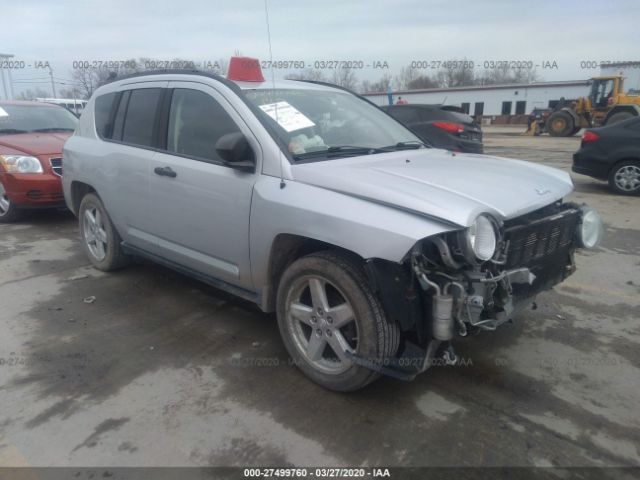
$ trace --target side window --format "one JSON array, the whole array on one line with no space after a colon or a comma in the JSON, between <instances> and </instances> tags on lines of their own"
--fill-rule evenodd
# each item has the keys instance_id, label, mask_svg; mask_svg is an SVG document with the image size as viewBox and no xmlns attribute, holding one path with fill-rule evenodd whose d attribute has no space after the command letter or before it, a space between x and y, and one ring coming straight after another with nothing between
<instances>
[{"instance_id":1,"label":"side window","mask_svg":"<svg viewBox=\"0 0 640 480\"><path fill-rule=\"evenodd\" d=\"M216 100L205 93L197 90L183 89L175 89L172 96L169 117L167 136L167 151L194 157L211 162L222 162L215 150L215 145L218 139L226 134L240 132L239 128Z\"/></svg>"},{"instance_id":2,"label":"side window","mask_svg":"<svg viewBox=\"0 0 640 480\"><path fill-rule=\"evenodd\" d=\"M116 92L103 95L96 98L95 105L95 123L97 132L100 138L111 138L112 126L109 122L110 121L113 104L117 96Z\"/></svg>"},{"instance_id":3,"label":"side window","mask_svg":"<svg viewBox=\"0 0 640 480\"><path fill-rule=\"evenodd\" d=\"M399 121L406 124L409 123L414 123L420 121L415 108L400 106L402 107L398 107L389 109L389 113L395 118Z\"/></svg>"},{"instance_id":4,"label":"side window","mask_svg":"<svg viewBox=\"0 0 640 480\"><path fill-rule=\"evenodd\" d=\"M113 128L112 139L117 140L121 140L123 131L124 121L129 99L132 91L124 91L120 97L119 105L114 118L113 123Z\"/></svg>"},{"instance_id":5,"label":"side window","mask_svg":"<svg viewBox=\"0 0 640 480\"><path fill-rule=\"evenodd\" d=\"M161 88L142 89L132 90L130 96L122 129L122 141L133 145L146 146L152 146L153 134L157 108L161 92Z\"/></svg>"}]
</instances>

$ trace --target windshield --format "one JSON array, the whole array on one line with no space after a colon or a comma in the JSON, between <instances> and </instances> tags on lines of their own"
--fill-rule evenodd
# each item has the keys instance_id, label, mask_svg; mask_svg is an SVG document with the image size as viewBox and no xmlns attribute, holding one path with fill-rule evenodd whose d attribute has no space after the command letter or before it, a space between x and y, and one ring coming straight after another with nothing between
<instances>
[{"instance_id":1,"label":"windshield","mask_svg":"<svg viewBox=\"0 0 640 480\"><path fill-rule=\"evenodd\" d=\"M369 154L403 148L419 148L424 146L414 134L376 107L347 92L300 89L245 90L246 97L259 109L289 150L295 160L302 160L307 158L316 160L344 156Z\"/></svg>"},{"instance_id":2,"label":"windshield","mask_svg":"<svg viewBox=\"0 0 640 480\"><path fill-rule=\"evenodd\" d=\"M78 120L72 113L61 107L55 107L43 105L0 105L0 134L12 134L36 132L61 131L71 131L75 130Z\"/></svg>"}]
</instances>

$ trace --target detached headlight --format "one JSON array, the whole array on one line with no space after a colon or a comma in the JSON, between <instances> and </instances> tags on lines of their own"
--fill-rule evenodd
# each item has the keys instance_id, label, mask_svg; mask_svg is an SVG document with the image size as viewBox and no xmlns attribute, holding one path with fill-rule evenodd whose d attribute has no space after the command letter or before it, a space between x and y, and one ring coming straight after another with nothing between
<instances>
[{"instance_id":1,"label":"detached headlight","mask_svg":"<svg viewBox=\"0 0 640 480\"><path fill-rule=\"evenodd\" d=\"M0 162L6 172L13 173L43 173L42 163L35 157L30 156L8 155L0 155Z\"/></svg>"},{"instance_id":2,"label":"detached headlight","mask_svg":"<svg viewBox=\"0 0 640 480\"><path fill-rule=\"evenodd\" d=\"M582 207L582 218L580 223L578 226L578 240L581 247L591 249L595 248L600 244L603 234L604 229L602 220L599 214L594 210L588 207Z\"/></svg>"},{"instance_id":3,"label":"detached headlight","mask_svg":"<svg viewBox=\"0 0 640 480\"><path fill-rule=\"evenodd\" d=\"M487 216L481 214L476 219L472 225L466 230L466 239L468 248L472 251L476 258L481 261L487 261L494 257L498 242L498 236L495 223Z\"/></svg>"}]
</instances>

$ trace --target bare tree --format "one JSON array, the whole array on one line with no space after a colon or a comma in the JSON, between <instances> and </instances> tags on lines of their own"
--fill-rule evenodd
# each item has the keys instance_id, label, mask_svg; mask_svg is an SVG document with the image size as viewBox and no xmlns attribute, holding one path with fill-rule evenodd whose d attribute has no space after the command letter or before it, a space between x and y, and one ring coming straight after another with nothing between
<instances>
[{"instance_id":1,"label":"bare tree","mask_svg":"<svg viewBox=\"0 0 640 480\"><path fill-rule=\"evenodd\" d=\"M525 68L513 69L508 65L504 65L499 68L487 69L478 79L478 83L482 85L512 84L524 84L541 80L535 68Z\"/></svg>"},{"instance_id":2,"label":"bare tree","mask_svg":"<svg viewBox=\"0 0 640 480\"><path fill-rule=\"evenodd\" d=\"M401 67L400 73L395 77L394 82L394 88L397 90L406 90L410 88L409 84L417 79L420 75L417 69L411 67L411 66Z\"/></svg>"},{"instance_id":3,"label":"bare tree","mask_svg":"<svg viewBox=\"0 0 640 480\"><path fill-rule=\"evenodd\" d=\"M322 71L317 69L307 69L297 73L293 73L286 76L285 78L293 80L302 80L323 81L327 81Z\"/></svg>"},{"instance_id":4,"label":"bare tree","mask_svg":"<svg viewBox=\"0 0 640 480\"><path fill-rule=\"evenodd\" d=\"M415 89L438 88L438 81L426 75L421 75L416 78L408 83L407 87L411 90Z\"/></svg>"},{"instance_id":5,"label":"bare tree","mask_svg":"<svg viewBox=\"0 0 640 480\"><path fill-rule=\"evenodd\" d=\"M365 93L372 92L387 92L388 88L393 82L393 77L388 73L384 73L380 79L376 81L372 82L368 80L363 80L361 83L361 92Z\"/></svg>"},{"instance_id":6,"label":"bare tree","mask_svg":"<svg viewBox=\"0 0 640 480\"><path fill-rule=\"evenodd\" d=\"M353 69L349 68L338 68L333 71L332 79L332 83L341 87L353 90L358 86L358 80Z\"/></svg>"},{"instance_id":7,"label":"bare tree","mask_svg":"<svg viewBox=\"0 0 640 480\"><path fill-rule=\"evenodd\" d=\"M229 61L225 59L221 58L216 61L217 67L218 68L214 68L214 73L218 74L219 75L226 76L228 72L229 65Z\"/></svg>"},{"instance_id":8,"label":"bare tree","mask_svg":"<svg viewBox=\"0 0 640 480\"><path fill-rule=\"evenodd\" d=\"M472 68L470 68L471 63L464 59L465 60L448 62L445 66L439 70L436 76L437 80L438 86L442 88L446 88L476 85L476 79L475 74Z\"/></svg>"}]
</instances>

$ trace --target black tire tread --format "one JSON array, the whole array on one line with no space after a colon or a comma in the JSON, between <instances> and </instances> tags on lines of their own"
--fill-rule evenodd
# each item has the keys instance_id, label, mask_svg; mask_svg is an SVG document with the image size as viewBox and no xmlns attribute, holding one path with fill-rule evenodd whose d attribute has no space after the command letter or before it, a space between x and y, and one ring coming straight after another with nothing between
<instances>
[{"instance_id":1,"label":"black tire tread","mask_svg":"<svg viewBox=\"0 0 640 480\"><path fill-rule=\"evenodd\" d=\"M550 136L557 137L565 137L574 135L574 129L575 127L573 118L568 112L564 111L556 111L549 116L546 121L547 125L546 129ZM567 122L567 127L565 131L561 132L556 132L551 130L552 120L555 117L564 117Z\"/></svg>"},{"instance_id":2,"label":"black tire tread","mask_svg":"<svg viewBox=\"0 0 640 480\"><path fill-rule=\"evenodd\" d=\"M371 309L375 323L375 330L378 335L377 342L377 358L382 359L393 357L398 349L400 339L400 331L397 324L387 319L380 302L372 289L359 259L354 255L344 252L333 250L326 250L310 254L296 261L314 258L329 262L337 267L350 277L364 295ZM360 367L368 373L357 382L345 388L334 389L342 391L354 391L362 388L379 378L379 373ZM281 283L288 276L286 271L281 279Z\"/></svg>"}]
</instances>

